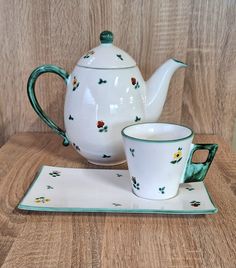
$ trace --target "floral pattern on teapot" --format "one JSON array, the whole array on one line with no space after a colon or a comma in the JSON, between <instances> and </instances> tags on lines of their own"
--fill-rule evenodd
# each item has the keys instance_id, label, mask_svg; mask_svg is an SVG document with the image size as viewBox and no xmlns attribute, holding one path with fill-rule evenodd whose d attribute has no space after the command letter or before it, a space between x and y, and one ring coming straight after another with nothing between
<instances>
[{"instance_id":1,"label":"floral pattern on teapot","mask_svg":"<svg viewBox=\"0 0 236 268\"><path fill-rule=\"evenodd\" d=\"M88 58L95 53L92 49L91 51L88 51L83 58L85 59Z\"/></svg>"},{"instance_id":2,"label":"floral pattern on teapot","mask_svg":"<svg viewBox=\"0 0 236 268\"><path fill-rule=\"evenodd\" d=\"M108 131L108 127L109 126L105 125L105 122L101 120L97 121L97 128L99 128L99 132L107 132Z\"/></svg>"},{"instance_id":3,"label":"floral pattern on teapot","mask_svg":"<svg viewBox=\"0 0 236 268\"><path fill-rule=\"evenodd\" d=\"M72 84L73 84L73 91L75 91L78 87L80 83L78 81L76 77L77 76L74 76Z\"/></svg>"},{"instance_id":4,"label":"floral pattern on teapot","mask_svg":"<svg viewBox=\"0 0 236 268\"><path fill-rule=\"evenodd\" d=\"M131 82L135 89L141 88L140 87L140 85L136 78L132 77L131 80Z\"/></svg>"},{"instance_id":5,"label":"floral pattern on teapot","mask_svg":"<svg viewBox=\"0 0 236 268\"><path fill-rule=\"evenodd\" d=\"M141 117L136 116L134 121L136 122L141 121Z\"/></svg>"},{"instance_id":6,"label":"floral pattern on teapot","mask_svg":"<svg viewBox=\"0 0 236 268\"><path fill-rule=\"evenodd\" d=\"M100 78L98 82L99 85L104 84L108 83L107 82L107 80L104 80Z\"/></svg>"},{"instance_id":7,"label":"floral pattern on teapot","mask_svg":"<svg viewBox=\"0 0 236 268\"><path fill-rule=\"evenodd\" d=\"M123 58L121 54L116 54L116 55L119 59L123 61Z\"/></svg>"},{"instance_id":8,"label":"floral pattern on teapot","mask_svg":"<svg viewBox=\"0 0 236 268\"><path fill-rule=\"evenodd\" d=\"M74 120L74 116L73 118L72 115L71 116L70 114L68 119L70 120Z\"/></svg>"}]
</instances>

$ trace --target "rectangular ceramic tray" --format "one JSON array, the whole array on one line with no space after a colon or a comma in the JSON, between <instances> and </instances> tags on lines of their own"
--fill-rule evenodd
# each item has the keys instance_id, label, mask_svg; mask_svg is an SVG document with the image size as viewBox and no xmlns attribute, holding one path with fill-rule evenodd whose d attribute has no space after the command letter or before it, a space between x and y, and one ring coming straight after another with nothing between
<instances>
[{"instance_id":1,"label":"rectangular ceramic tray","mask_svg":"<svg viewBox=\"0 0 236 268\"><path fill-rule=\"evenodd\" d=\"M217 209L214 205L207 191L203 182L187 183L181 184L178 195L172 199L164 200L150 200L139 198L132 193L131 188L131 184L129 174L127 170L96 169L83 169L65 168L49 166L43 166L38 173L36 177L18 206L19 209L25 210L42 211L65 212L100 212L123 213L150 213L173 214L209 214L216 213Z\"/></svg>"}]
</instances>

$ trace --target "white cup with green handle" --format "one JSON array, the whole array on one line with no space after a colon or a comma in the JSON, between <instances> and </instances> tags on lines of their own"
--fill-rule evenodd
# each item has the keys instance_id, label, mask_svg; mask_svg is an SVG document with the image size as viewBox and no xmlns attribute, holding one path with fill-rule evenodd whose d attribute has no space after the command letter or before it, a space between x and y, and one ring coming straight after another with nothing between
<instances>
[{"instance_id":1,"label":"white cup with green handle","mask_svg":"<svg viewBox=\"0 0 236 268\"><path fill-rule=\"evenodd\" d=\"M144 123L125 127L122 131L123 140L132 186L132 191L139 197L150 199L155 199L162 200L171 198L177 195L180 183L191 182L203 181L216 153L218 146L217 144L192 144L194 134L192 129L181 125L166 123ZM205 162L201 163L192 163L192 156L196 150L208 150L209 154Z\"/></svg>"}]
</instances>

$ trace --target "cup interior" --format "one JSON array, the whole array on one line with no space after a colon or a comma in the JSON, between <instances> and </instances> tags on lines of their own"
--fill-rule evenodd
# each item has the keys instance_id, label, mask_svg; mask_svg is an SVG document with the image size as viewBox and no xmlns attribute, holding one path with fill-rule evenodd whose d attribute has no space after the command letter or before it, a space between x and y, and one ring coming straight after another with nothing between
<instances>
[{"instance_id":1,"label":"cup interior","mask_svg":"<svg viewBox=\"0 0 236 268\"><path fill-rule=\"evenodd\" d=\"M172 141L176 141L185 139L189 138L193 135L193 131L189 128L185 126L175 124L165 123L142 123L144 124L139 124L133 125L126 127L122 130L122 135L129 138L140 140L152 141L157 142Z\"/></svg>"}]
</instances>

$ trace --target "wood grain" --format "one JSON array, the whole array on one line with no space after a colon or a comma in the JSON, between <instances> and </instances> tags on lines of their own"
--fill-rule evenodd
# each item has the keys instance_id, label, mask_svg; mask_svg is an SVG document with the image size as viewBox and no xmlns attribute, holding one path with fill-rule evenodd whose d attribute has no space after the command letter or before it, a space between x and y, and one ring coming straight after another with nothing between
<instances>
[{"instance_id":1,"label":"wood grain","mask_svg":"<svg viewBox=\"0 0 236 268\"><path fill-rule=\"evenodd\" d=\"M15 208L28 188L40 166L44 164L68 167L93 168L102 168L88 163L71 148L62 146L61 139L53 134L23 133L11 137L9 141L0 149L0 266L5 268L36 267L134 267L140 268L147 267L214 267L223 267L232 268L236 266L236 252L235 248L236 236L236 198L236 156L222 138L212 135L196 135L195 142L203 143L219 143L219 149L205 181L208 189L219 210L218 214L199 216L140 214L84 213L58 213L24 212ZM112 168L127 169L126 163Z\"/></svg>"},{"instance_id":2,"label":"wood grain","mask_svg":"<svg viewBox=\"0 0 236 268\"><path fill-rule=\"evenodd\" d=\"M186 0L173 1L169 0L135 0L131 1L119 0L72 0L68 1L56 0L8 0L0 0L0 56L1 60L0 99L0 146L14 133L26 131L48 131L48 127L41 122L34 112L29 103L26 92L26 85L28 77L33 69L39 65L49 63L58 65L71 72L77 61L87 50L98 45L98 37L100 32L105 29L111 29L115 35L115 44L122 48L135 58L145 79L149 78L153 71L168 58L174 57L188 63L189 67L185 70L179 70L174 76L171 83L167 99L160 121L165 121L183 123L192 127L196 133L213 133L222 135L228 142L232 141L233 126L236 114L236 56L236 36L235 32L236 24L236 0L202 0L198 1ZM54 75L44 75L37 83L37 95L40 103L45 110L59 125L63 127L63 114L64 98L66 89L63 81Z\"/></svg>"}]
</instances>

